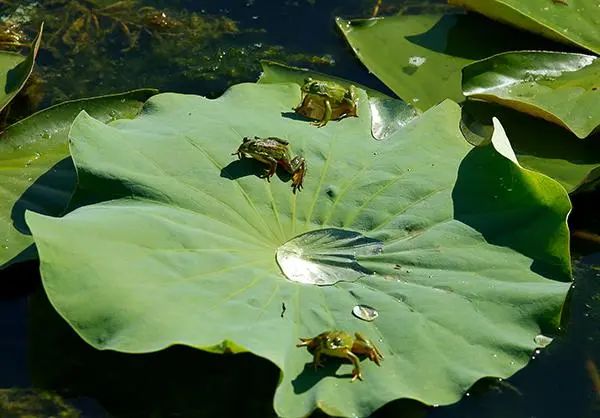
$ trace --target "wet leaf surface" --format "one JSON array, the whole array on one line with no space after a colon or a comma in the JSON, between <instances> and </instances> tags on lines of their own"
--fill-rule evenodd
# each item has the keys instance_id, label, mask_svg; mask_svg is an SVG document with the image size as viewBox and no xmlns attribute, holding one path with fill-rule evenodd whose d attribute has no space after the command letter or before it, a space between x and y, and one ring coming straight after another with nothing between
<instances>
[{"instance_id":1,"label":"wet leaf surface","mask_svg":"<svg viewBox=\"0 0 600 418\"><path fill-rule=\"evenodd\" d=\"M501 104L549 121L569 129L580 138L585 138L600 126L600 60L593 56L581 54L535 51L524 51L500 54L471 64L464 68L462 82L464 94L468 97L480 99Z\"/></svg>"}]
</instances>

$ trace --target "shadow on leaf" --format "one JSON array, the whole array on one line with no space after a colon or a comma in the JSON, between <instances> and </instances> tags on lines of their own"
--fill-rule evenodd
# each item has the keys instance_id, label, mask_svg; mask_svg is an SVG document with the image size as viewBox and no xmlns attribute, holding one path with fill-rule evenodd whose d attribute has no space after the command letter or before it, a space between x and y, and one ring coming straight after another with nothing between
<instances>
[{"instance_id":1,"label":"shadow on leaf","mask_svg":"<svg viewBox=\"0 0 600 418\"><path fill-rule=\"evenodd\" d=\"M11 217L14 227L20 232L27 235L31 235L29 228L25 221L25 211L28 210L46 215L54 216L58 216L63 214L68 204L76 185L76 174L72 159L68 157L57 163L45 173L36 180L31 185L21 196L15 203L11 212Z\"/></svg>"},{"instance_id":2,"label":"shadow on leaf","mask_svg":"<svg viewBox=\"0 0 600 418\"><path fill-rule=\"evenodd\" d=\"M334 377L340 379L345 379L351 384L352 373L338 374L336 372L342 363L334 359L328 359L328 361L323 363L323 367L315 368L313 362L306 363L302 371L292 382L294 393L298 394L306 392L316 385L321 380L326 377Z\"/></svg>"}]
</instances>

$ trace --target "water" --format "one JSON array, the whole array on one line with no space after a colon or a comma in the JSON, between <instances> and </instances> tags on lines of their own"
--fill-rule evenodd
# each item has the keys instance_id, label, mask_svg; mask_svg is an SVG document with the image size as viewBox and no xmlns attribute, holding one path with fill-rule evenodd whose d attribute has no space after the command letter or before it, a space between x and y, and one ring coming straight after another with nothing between
<instances>
[{"instance_id":1,"label":"water","mask_svg":"<svg viewBox=\"0 0 600 418\"><path fill-rule=\"evenodd\" d=\"M180 20L191 19L194 12L203 23L206 31L188 35L191 39L171 39L164 33L168 46L153 45L149 34L140 34L138 47L128 49L127 40L119 31L78 47L52 38L62 27L67 2L38 0L47 10L37 15L22 9L16 16L23 22L25 35L31 38L44 15L46 28L35 74L20 112L11 115L15 119L30 111L67 99L110 93L141 87L156 87L162 90L217 96L232 83L255 80L261 70L255 59L269 58L334 74L385 92L390 92L356 60L335 27L334 16L368 16L376 2L369 0L242 0L208 1L182 0L145 1L138 4L167 9L166 17ZM133 356L121 353L94 350L82 341L53 310L42 291L36 263L26 263L0 271L0 388L41 388L57 393L86 417L163 417L230 416L273 417L272 398L280 373L270 362L248 354L229 356L215 355L185 347L173 347L160 352ZM393 402L376 413L380 417L475 418L560 418L567 417L588 418L600 416L600 399L594 388L593 370L600 366L600 250L597 244L577 240L578 254L591 254L584 258L577 257L575 275L576 284L568 304L568 319L553 343L540 351L530 365L508 380L488 379L477 383L463 400L455 405L425 408L417 402L408 400ZM571 221L573 227L598 232L600 225L596 212L583 213L576 209ZM414 12L418 7L418 1L384 0L381 13L392 13L410 3ZM35 2L24 1L0 2L0 15L14 12L17 5L26 6ZM581 196L575 203L592 209L595 197ZM331 198L338 192L332 187ZM57 49L46 48L54 43Z\"/></svg>"}]
</instances>

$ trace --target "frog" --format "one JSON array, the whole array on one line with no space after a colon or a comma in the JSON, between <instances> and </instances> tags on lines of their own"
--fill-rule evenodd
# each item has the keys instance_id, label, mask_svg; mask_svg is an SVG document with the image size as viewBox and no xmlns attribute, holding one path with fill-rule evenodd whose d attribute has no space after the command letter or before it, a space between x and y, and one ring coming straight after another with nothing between
<instances>
[{"instance_id":1,"label":"frog","mask_svg":"<svg viewBox=\"0 0 600 418\"><path fill-rule=\"evenodd\" d=\"M302 102L294 109L296 113L308 118L318 120L312 123L318 127L323 127L331 120L337 120L351 116L358 117L357 109L358 105L358 97L356 88L352 85L347 88L333 81L326 81L316 80L309 77L304 80L304 83L301 88L302 96Z\"/></svg>"},{"instance_id":2,"label":"frog","mask_svg":"<svg viewBox=\"0 0 600 418\"><path fill-rule=\"evenodd\" d=\"M322 366L321 360L321 356L324 355L341 358L345 358L351 361L354 367L352 371L352 382L363 379L359 364L359 359L357 355L365 355L379 366L384 357L380 350L368 339L358 332L354 332L354 336L347 332L339 330L332 330L323 332L315 337L311 338L300 338L300 343L295 346L300 347L306 347L312 352L314 357L313 364L315 369Z\"/></svg>"},{"instance_id":3,"label":"frog","mask_svg":"<svg viewBox=\"0 0 600 418\"><path fill-rule=\"evenodd\" d=\"M270 183L270 178L274 175L278 165L291 174L293 192L300 191L303 186L303 180L306 172L307 166L305 159L299 155L292 158L289 148L289 141L276 137L269 137L263 138L256 136L254 138L244 137L242 143L237 150L231 155L237 155L239 159L246 158L252 158L261 162L269 165L264 176Z\"/></svg>"}]
</instances>

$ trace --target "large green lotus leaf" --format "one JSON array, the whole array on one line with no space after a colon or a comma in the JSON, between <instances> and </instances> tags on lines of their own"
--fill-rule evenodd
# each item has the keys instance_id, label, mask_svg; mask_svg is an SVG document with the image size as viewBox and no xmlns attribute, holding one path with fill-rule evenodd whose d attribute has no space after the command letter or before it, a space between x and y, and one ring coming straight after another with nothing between
<instances>
[{"instance_id":1,"label":"large green lotus leaf","mask_svg":"<svg viewBox=\"0 0 600 418\"><path fill-rule=\"evenodd\" d=\"M6 107L24 86L32 71L37 53L40 45L43 28L43 24L38 34L33 42L28 55L24 56L20 54L7 51L0 51L0 111Z\"/></svg>"},{"instance_id":2,"label":"large green lotus leaf","mask_svg":"<svg viewBox=\"0 0 600 418\"><path fill-rule=\"evenodd\" d=\"M547 37L551 39L576 45L600 54L600 15L597 0L449 0L450 4L459 5L480 13L492 18Z\"/></svg>"},{"instance_id":3,"label":"large green lotus leaf","mask_svg":"<svg viewBox=\"0 0 600 418\"><path fill-rule=\"evenodd\" d=\"M365 66L401 98L421 110L425 110L447 98L459 102L464 99L461 87L461 69L467 64L500 52L517 49L531 49L539 46L540 39L524 33L517 33L509 27L474 15L448 14L444 15L400 15L374 19L345 20L338 17L337 23L355 53Z\"/></svg>"},{"instance_id":4,"label":"large green lotus leaf","mask_svg":"<svg viewBox=\"0 0 600 418\"><path fill-rule=\"evenodd\" d=\"M500 54L463 67L463 78L462 83L465 96L498 103L542 118L571 130L580 138L588 137L600 124L600 60L595 57L581 54L534 51L525 51Z\"/></svg>"},{"instance_id":5,"label":"large green lotus leaf","mask_svg":"<svg viewBox=\"0 0 600 418\"><path fill-rule=\"evenodd\" d=\"M14 262L27 260L36 257L31 236L24 220L24 211L28 209L47 214L57 216L63 213L75 188L76 177L68 150L67 137L72 121L84 109L97 118L106 122L119 118L130 118L136 115L147 98L157 92L153 90L140 90L126 93L66 102L46 109L16 123L0 134L0 269Z\"/></svg>"},{"instance_id":6,"label":"large green lotus leaf","mask_svg":"<svg viewBox=\"0 0 600 418\"><path fill-rule=\"evenodd\" d=\"M409 104L401 100L390 97L378 91L350 81L345 79L314 71L303 68L293 67L270 61L261 61L263 72L258 82L267 84L289 82L293 82L301 86L303 85L306 78L311 77L316 80L321 80L332 81L341 85L348 87L352 85L364 89L367 93L369 97L369 104L371 112L372 132L374 138L379 139L384 139L391 135L397 130L403 127L415 118L421 113L418 110Z\"/></svg>"},{"instance_id":7,"label":"large green lotus leaf","mask_svg":"<svg viewBox=\"0 0 600 418\"><path fill-rule=\"evenodd\" d=\"M571 207L564 189L550 178L520 168L498 123L493 145L473 148L459 132L460 107L447 100L383 141L372 140L366 94L360 92L359 118L349 118L318 128L287 113L301 98L298 84L241 84L214 101L193 95L163 94L151 98L138 118L106 125L84 113L75 120L70 133L71 152L79 174L80 202L102 195L108 200L79 208L59 219L28 212L26 218L39 250L44 287L54 307L86 341L97 348L139 353L159 350L176 343L219 353L250 351L273 362L283 371L273 405L280 416L301 418L317 408L335 416L366 416L392 399L411 398L430 404L455 403L474 382L485 376L508 377L528 363L538 334L555 332L570 278L566 216ZM327 357L325 368L314 370L308 350L296 347L300 337L310 337L332 328L361 333L378 345L385 357L381 367L365 359L361 364L364 382L350 383L351 364ZM279 173L269 181L259 178L265 167L257 161L231 156L246 135L287 137L294 152L306 157L308 168L303 191L292 193L288 174ZM380 315L371 323L351 315L359 303L375 308Z\"/></svg>"},{"instance_id":8,"label":"large green lotus leaf","mask_svg":"<svg viewBox=\"0 0 600 418\"><path fill-rule=\"evenodd\" d=\"M461 124L463 132L468 140L475 145L488 141L493 131L492 118L496 117L500 120L506 131L519 162L525 167L545 174L560 182L567 191L571 193L593 186L600 176L600 142L597 134L583 141L570 132L544 120L495 104L476 101L469 101L463 105L463 117Z\"/></svg>"}]
</instances>

